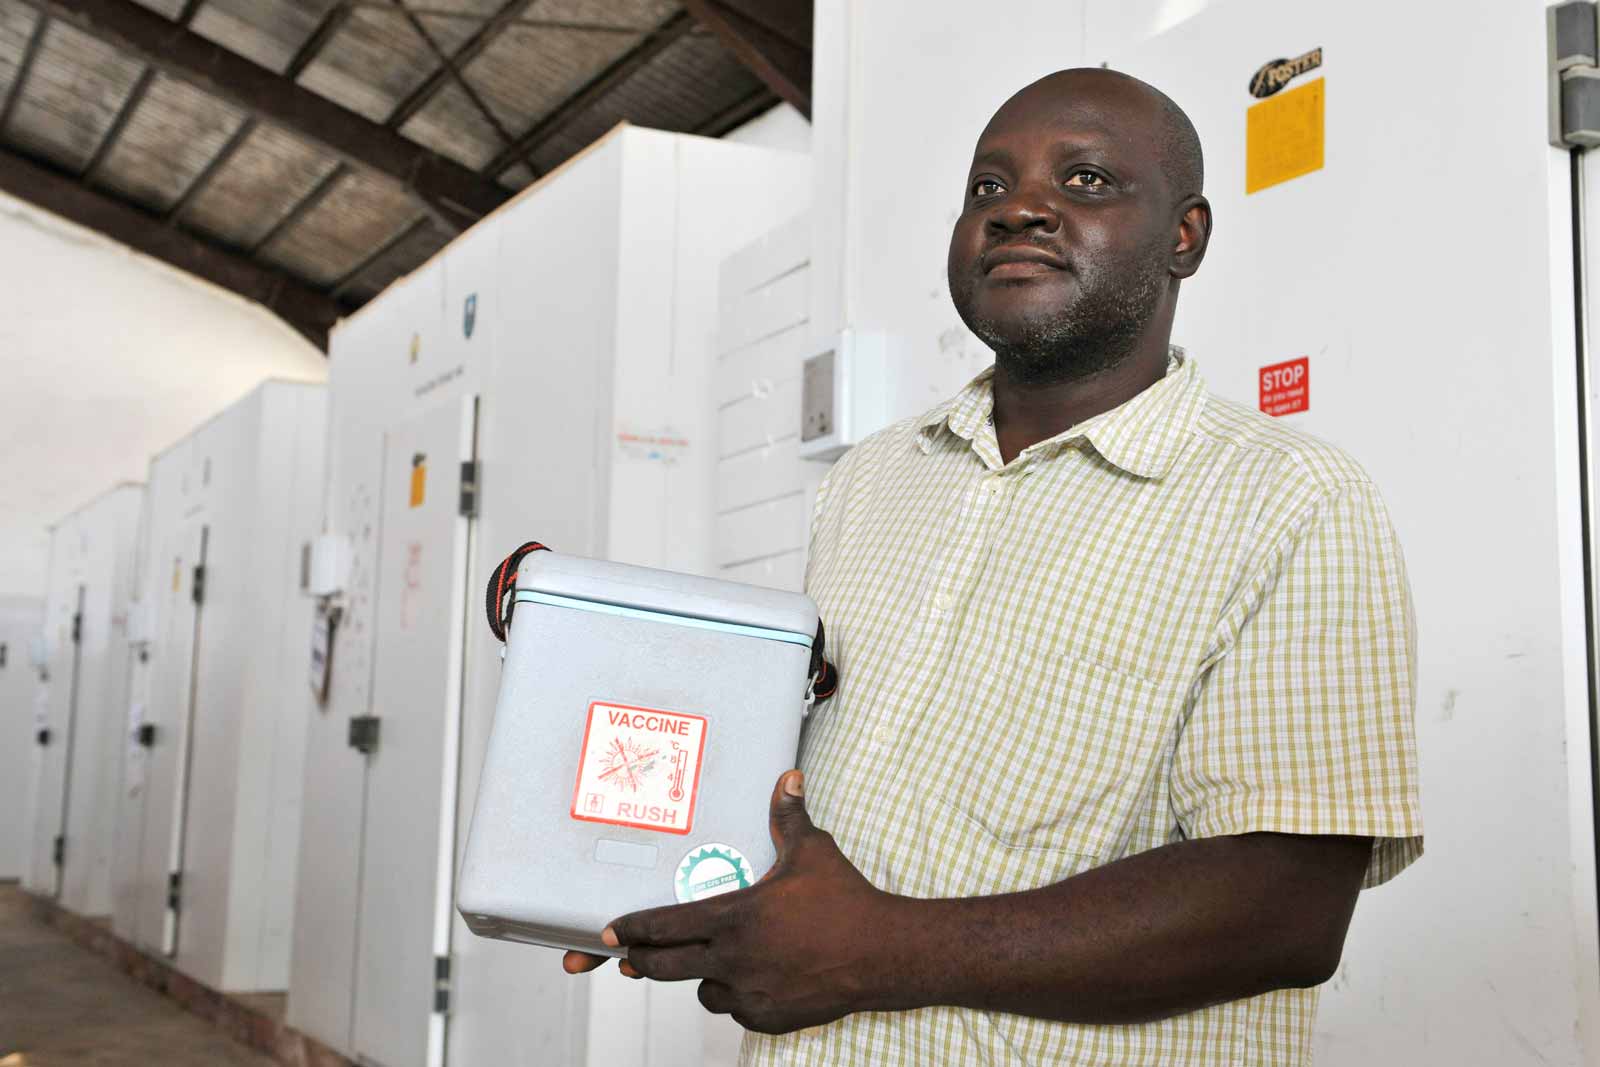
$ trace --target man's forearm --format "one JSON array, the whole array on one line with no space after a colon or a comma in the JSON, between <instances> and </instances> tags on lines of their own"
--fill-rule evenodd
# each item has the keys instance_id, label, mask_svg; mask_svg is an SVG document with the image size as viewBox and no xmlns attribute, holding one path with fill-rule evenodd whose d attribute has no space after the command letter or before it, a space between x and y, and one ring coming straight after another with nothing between
<instances>
[{"instance_id":1,"label":"man's forearm","mask_svg":"<svg viewBox=\"0 0 1600 1067\"><path fill-rule=\"evenodd\" d=\"M1255 834L1183 842L1146 852L1033 891L989 897L927 900L897 897L884 906L883 971L864 977L860 1010L901 1010L941 1004L1087 1023L1128 1023L1158 1019L1279 988L1315 985L1327 979L1336 966L1371 847L1370 839Z\"/></svg>"}]
</instances>

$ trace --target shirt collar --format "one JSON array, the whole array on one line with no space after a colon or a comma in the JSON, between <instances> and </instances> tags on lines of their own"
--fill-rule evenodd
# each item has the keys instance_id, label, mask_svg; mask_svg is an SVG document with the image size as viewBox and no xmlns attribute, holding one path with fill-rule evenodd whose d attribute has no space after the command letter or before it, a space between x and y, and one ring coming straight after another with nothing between
<instances>
[{"instance_id":1,"label":"shirt collar","mask_svg":"<svg viewBox=\"0 0 1600 1067\"><path fill-rule=\"evenodd\" d=\"M1178 346L1170 346L1167 376L1121 405L1093 417L1056 436L1027 447L1022 455L1050 456L1077 440L1087 440L1101 456L1121 470L1139 477L1158 479L1168 473L1203 406L1206 389L1193 360ZM969 382L955 397L930 411L919 423L920 438L925 450L942 428L976 445L979 435L994 433L988 423L993 410L992 378L995 368L991 365Z\"/></svg>"}]
</instances>

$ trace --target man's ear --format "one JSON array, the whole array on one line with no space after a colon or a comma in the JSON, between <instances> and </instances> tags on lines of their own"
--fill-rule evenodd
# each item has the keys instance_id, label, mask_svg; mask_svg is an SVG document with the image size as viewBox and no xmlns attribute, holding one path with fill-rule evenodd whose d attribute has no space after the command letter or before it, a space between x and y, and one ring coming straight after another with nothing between
<instances>
[{"instance_id":1,"label":"man's ear","mask_svg":"<svg viewBox=\"0 0 1600 1067\"><path fill-rule=\"evenodd\" d=\"M1196 195L1188 198L1179 205L1177 242L1175 246L1170 268L1171 275L1180 280L1189 278L1198 270L1207 250L1212 228L1212 216L1210 204L1203 196Z\"/></svg>"}]
</instances>

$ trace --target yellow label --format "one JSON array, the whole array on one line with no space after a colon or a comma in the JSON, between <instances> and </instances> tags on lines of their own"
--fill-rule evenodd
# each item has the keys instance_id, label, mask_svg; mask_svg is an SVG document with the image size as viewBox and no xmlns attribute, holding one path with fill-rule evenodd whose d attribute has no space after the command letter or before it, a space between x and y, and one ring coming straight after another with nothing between
<instances>
[{"instance_id":1,"label":"yellow label","mask_svg":"<svg viewBox=\"0 0 1600 1067\"><path fill-rule=\"evenodd\" d=\"M1282 92L1248 108L1247 117L1246 193L1250 194L1323 168L1324 164L1324 111L1325 79L1319 78L1303 86Z\"/></svg>"},{"instance_id":2,"label":"yellow label","mask_svg":"<svg viewBox=\"0 0 1600 1067\"><path fill-rule=\"evenodd\" d=\"M422 506L425 499L426 469L426 462L419 459L418 461L414 461L411 473L409 507L414 508Z\"/></svg>"},{"instance_id":3,"label":"yellow label","mask_svg":"<svg viewBox=\"0 0 1600 1067\"><path fill-rule=\"evenodd\" d=\"M181 582L182 564L181 558L174 559L174 566L172 582L172 591L175 593L179 591Z\"/></svg>"}]
</instances>

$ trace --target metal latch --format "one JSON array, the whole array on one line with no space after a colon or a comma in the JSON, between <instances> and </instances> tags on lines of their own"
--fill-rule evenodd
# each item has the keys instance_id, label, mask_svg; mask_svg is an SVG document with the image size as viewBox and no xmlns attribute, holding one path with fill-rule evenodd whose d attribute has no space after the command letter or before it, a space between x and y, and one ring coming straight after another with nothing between
<instances>
[{"instance_id":1,"label":"metal latch","mask_svg":"<svg viewBox=\"0 0 1600 1067\"><path fill-rule=\"evenodd\" d=\"M449 1011L451 980L451 961L449 956L436 956L435 961L435 975L434 1012L444 1013Z\"/></svg>"},{"instance_id":2,"label":"metal latch","mask_svg":"<svg viewBox=\"0 0 1600 1067\"><path fill-rule=\"evenodd\" d=\"M349 721L348 744L364 754L371 754L378 746L380 727L380 717L369 715L351 717Z\"/></svg>"},{"instance_id":3,"label":"metal latch","mask_svg":"<svg viewBox=\"0 0 1600 1067\"><path fill-rule=\"evenodd\" d=\"M471 518L478 516L479 479L479 464L475 461L462 461L460 474L459 516Z\"/></svg>"},{"instance_id":4,"label":"metal latch","mask_svg":"<svg viewBox=\"0 0 1600 1067\"><path fill-rule=\"evenodd\" d=\"M182 882L182 872L169 872L167 905L170 910L175 912L180 910Z\"/></svg>"}]
</instances>

